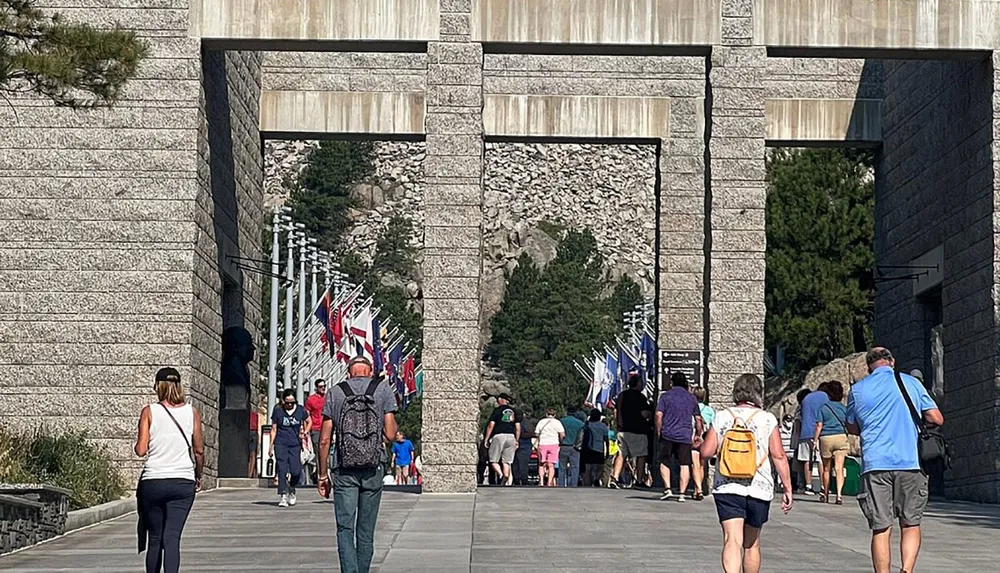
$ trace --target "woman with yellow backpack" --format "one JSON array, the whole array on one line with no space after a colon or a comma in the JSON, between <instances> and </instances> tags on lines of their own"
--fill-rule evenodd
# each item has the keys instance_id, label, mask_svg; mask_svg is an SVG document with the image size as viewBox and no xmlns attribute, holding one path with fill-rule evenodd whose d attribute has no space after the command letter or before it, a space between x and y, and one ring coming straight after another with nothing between
<instances>
[{"instance_id":1,"label":"woman with yellow backpack","mask_svg":"<svg viewBox=\"0 0 1000 573\"><path fill-rule=\"evenodd\" d=\"M772 464L776 469L783 487L782 510L786 513L791 509L793 501L789 466L778 429L778 423L774 415L762 410L763 382L757 375L744 374L735 379L732 396L734 407L719 410L700 450L701 456L705 459L718 455L716 475L712 491L724 536L722 559L723 568L726 573L755 572L760 570L760 529L768 519L769 507L775 491Z\"/></svg>"}]
</instances>

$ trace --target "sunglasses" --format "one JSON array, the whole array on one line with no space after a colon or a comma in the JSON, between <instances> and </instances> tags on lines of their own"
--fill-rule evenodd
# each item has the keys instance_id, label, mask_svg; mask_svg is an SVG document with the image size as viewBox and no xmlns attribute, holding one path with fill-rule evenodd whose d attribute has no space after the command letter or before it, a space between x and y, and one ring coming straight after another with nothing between
<instances>
[{"instance_id":1,"label":"sunglasses","mask_svg":"<svg viewBox=\"0 0 1000 573\"><path fill-rule=\"evenodd\" d=\"M296 405L296 401L292 400L294 401L284 401L283 403L287 406L292 406Z\"/></svg>"}]
</instances>

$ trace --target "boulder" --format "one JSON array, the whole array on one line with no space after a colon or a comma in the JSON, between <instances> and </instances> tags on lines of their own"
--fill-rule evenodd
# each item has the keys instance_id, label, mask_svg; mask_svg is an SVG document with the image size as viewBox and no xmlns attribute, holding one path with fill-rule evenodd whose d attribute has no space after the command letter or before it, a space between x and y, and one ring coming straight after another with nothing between
<instances>
[{"instance_id":1,"label":"boulder","mask_svg":"<svg viewBox=\"0 0 1000 573\"><path fill-rule=\"evenodd\" d=\"M533 227L523 235L523 242L524 252L529 255L539 268L543 268L556 257L556 251L558 244L558 240L553 238L537 227Z\"/></svg>"}]
</instances>

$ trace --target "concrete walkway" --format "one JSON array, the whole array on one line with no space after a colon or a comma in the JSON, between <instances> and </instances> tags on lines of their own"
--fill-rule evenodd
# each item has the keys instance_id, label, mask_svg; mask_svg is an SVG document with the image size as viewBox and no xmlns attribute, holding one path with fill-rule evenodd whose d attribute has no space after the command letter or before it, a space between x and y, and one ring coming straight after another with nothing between
<instances>
[{"instance_id":1,"label":"concrete walkway","mask_svg":"<svg viewBox=\"0 0 1000 573\"><path fill-rule=\"evenodd\" d=\"M700 503L661 502L649 492L576 489L492 489L481 489L477 495L422 495L398 492L385 492L377 533L375 559L382 573L423 571L484 573L517 570L578 571L590 569L635 572L654 570L718 571L721 534L710 499ZM184 533L182 572L263 571L338 571L332 505L311 491L303 491L298 507L279 510L273 490L218 490L200 495ZM853 498L840 507L820 504L812 498L801 498L787 517L775 511L763 534L764 571L816 573L822 571L869 572L868 531ZM143 558L135 553L135 519L133 514L0 559L0 570L6 573L75 572L141 572ZM926 519L919 571L993 571L1000 542L1000 507L957 503L933 503Z\"/></svg>"}]
</instances>

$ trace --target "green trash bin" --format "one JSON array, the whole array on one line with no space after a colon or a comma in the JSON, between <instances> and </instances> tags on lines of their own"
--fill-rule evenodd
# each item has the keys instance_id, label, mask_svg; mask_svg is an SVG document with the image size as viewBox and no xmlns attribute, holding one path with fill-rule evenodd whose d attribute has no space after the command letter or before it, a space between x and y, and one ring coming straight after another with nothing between
<instances>
[{"instance_id":1,"label":"green trash bin","mask_svg":"<svg viewBox=\"0 0 1000 573\"><path fill-rule=\"evenodd\" d=\"M845 470L846 476L843 489L843 494L851 496L857 496L860 490L860 480L861 468L860 461L854 457L848 456L845 461Z\"/></svg>"}]
</instances>

